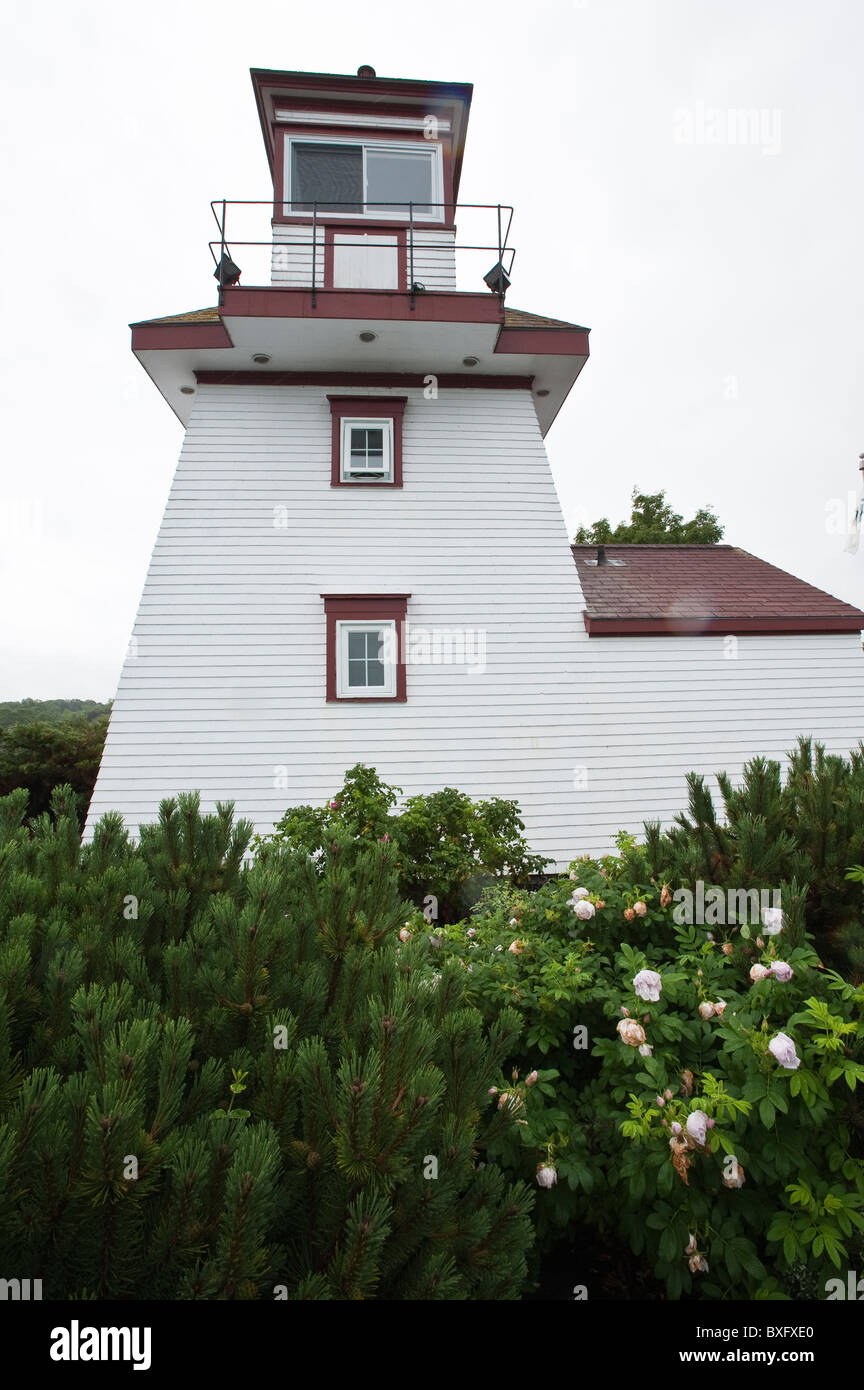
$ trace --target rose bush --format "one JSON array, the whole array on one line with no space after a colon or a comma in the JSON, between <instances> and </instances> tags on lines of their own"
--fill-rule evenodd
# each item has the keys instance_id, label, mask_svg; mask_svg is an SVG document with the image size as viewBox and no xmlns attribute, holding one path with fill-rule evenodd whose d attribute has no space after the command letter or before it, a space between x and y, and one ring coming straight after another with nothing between
<instances>
[{"instance_id":1,"label":"rose bush","mask_svg":"<svg viewBox=\"0 0 864 1390\"><path fill-rule=\"evenodd\" d=\"M493 892L481 899L469 922L441 929L442 955L459 958L465 972L466 997L492 1022L501 1007L514 1005L524 1025L505 1090L519 1109L519 1122L499 1139L489 1155L522 1177L539 1181L536 1218L542 1247L548 1248L577 1223L626 1241L673 1297L742 1298L824 1297L825 1280L864 1262L864 1132L859 1085L864 1079L864 988L825 968L806 929L803 892L795 882L781 884L782 915L769 917L768 930L733 923L708 927L674 921L673 885L652 880L631 838L621 836L621 855L575 863L570 873L534 891ZM518 923L519 955L509 950Z\"/></svg>"}]
</instances>

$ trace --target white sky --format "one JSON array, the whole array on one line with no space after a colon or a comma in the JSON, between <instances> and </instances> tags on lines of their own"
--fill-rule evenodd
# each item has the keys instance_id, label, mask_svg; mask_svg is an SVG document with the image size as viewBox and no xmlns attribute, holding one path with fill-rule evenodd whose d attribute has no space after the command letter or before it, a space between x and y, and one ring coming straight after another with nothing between
<instances>
[{"instance_id":1,"label":"white sky","mask_svg":"<svg viewBox=\"0 0 864 1390\"><path fill-rule=\"evenodd\" d=\"M0 67L0 401L2 405L0 524L0 697L112 697L181 442L181 426L130 353L127 323L215 303L209 252L211 197L267 198L271 186L247 69L253 66L350 73L370 62L381 76L467 81L476 84L461 190L465 201L513 203L517 258L508 303L590 326L592 356L546 442L570 530L605 513L615 523L629 512L630 489L659 490L685 515L710 502L726 525L726 539L856 604L864 603L864 553L845 555L834 517L858 485L857 456L864 448L864 278L861 274L864 8L854 0L547 0L439 6L392 0L228 4L224 0L89 4L8 0ZM723 130L712 113L746 108L763 113L755 144L704 143Z\"/></svg>"}]
</instances>

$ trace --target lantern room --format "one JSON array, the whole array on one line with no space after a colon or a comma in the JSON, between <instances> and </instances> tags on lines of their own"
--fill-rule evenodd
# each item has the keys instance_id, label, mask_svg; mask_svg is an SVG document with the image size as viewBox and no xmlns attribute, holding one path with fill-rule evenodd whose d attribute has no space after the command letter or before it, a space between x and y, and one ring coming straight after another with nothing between
<instances>
[{"instance_id":1,"label":"lantern room","mask_svg":"<svg viewBox=\"0 0 864 1390\"><path fill-rule=\"evenodd\" d=\"M472 91L471 85L378 78L371 67L362 66L356 77L253 70L252 79L273 181L271 284L328 289L456 290L456 207L463 149ZM485 249L495 245L499 219L487 209Z\"/></svg>"}]
</instances>

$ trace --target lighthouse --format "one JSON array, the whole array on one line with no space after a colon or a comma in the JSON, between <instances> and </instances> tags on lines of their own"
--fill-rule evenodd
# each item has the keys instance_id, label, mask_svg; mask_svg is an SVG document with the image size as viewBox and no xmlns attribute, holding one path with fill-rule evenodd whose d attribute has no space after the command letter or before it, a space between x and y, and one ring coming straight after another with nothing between
<instances>
[{"instance_id":1,"label":"lighthouse","mask_svg":"<svg viewBox=\"0 0 864 1390\"><path fill-rule=\"evenodd\" d=\"M533 849L565 864L572 856L579 748L578 658L586 643L578 578L543 441L588 357L587 328L509 307L514 252L512 207L460 202L460 178L472 93L471 85L383 78L364 65L354 77L253 69L252 83L272 177L272 191L259 205L215 199L211 249L218 304L132 325L132 350L186 431L120 680L86 832L106 810L120 811L130 831L156 818L162 797L197 789L205 812L227 799L264 834L290 805L324 802L354 763L363 762L409 795L453 785L475 797L515 797Z\"/></svg>"},{"instance_id":2,"label":"lighthouse","mask_svg":"<svg viewBox=\"0 0 864 1390\"><path fill-rule=\"evenodd\" d=\"M228 800L265 835L292 805L325 803L350 767L362 762L408 796L453 786L479 800L496 796L518 800L531 849L563 868L578 854L610 854L619 829L639 834L646 819L669 823L688 803L687 773L739 775L755 755L784 762L802 735L846 756L859 743L864 715L863 611L731 545L570 546L543 442L588 358L588 329L511 305L517 275L511 206L474 204L462 196L460 178L472 92L470 85L381 78L365 65L352 77L254 69L252 80L273 186L259 203L214 199L211 253L218 304L132 325L132 350L186 430L118 688L84 836L107 810L120 812L130 832L157 818L162 798L198 790L205 813Z\"/></svg>"}]
</instances>

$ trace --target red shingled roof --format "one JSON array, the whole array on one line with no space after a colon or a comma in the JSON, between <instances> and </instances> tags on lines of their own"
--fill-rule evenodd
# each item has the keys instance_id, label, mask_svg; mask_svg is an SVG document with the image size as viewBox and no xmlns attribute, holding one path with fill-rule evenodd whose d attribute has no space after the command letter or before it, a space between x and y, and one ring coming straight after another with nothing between
<instances>
[{"instance_id":1,"label":"red shingled roof","mask_svg":"<svg viewBox=\"0 0 864 1390\"><path fill-rule=\"evenodd\" d=\"M674 635L718 632L722 634L852 632L864 629L864 612L738 548L729 545L611 544L604 547L607 559L616 563L596 565L597 545L576 545L572 547L585 599L584 623L590 635Z\"/></svg>"}]
</instances>

